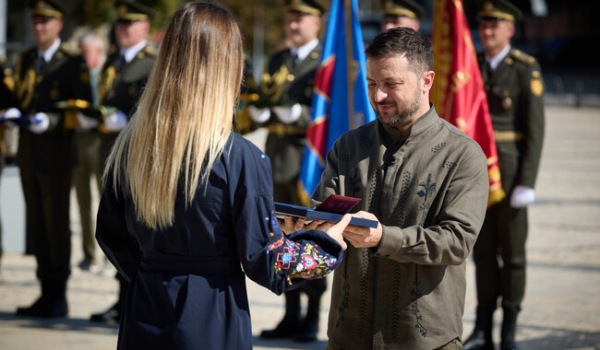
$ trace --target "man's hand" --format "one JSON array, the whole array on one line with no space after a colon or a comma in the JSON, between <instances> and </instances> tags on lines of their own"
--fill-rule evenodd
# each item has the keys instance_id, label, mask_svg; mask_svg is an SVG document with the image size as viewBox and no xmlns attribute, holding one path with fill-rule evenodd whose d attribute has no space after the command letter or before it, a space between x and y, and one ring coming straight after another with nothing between
<instances>
[{"instance_id":1,"label":"man's hand","mask_svg":"<svg viewBox=\"0 0 600 350\"><path fill-rule=\"evenodd\" d=\"M356 248L370 248L379 246L382 236L382 227L380 223L378 223L377 228L362 227L350 225L347 226L342 235ZM378 221L377 217L369 212L361 211L351 216L377 221Z\"/></svg>"},{"instance_id":2,"label":"man's hand","mask_svg":"<svg viewBox=\"0 0 600 350\"><path fill-rule=\"evenodd\" d=\"M92 129L98 127L99 123L97 119L89 117L85 115L80 112L77 112L76 117L80 127L84 129Z\"/></svg>"},{"instance_id":3,"label":"man's hand","mask_svg":"<svg viewBox=\"0 0 600 350\"><path fill-rule=\"evenodd\" d=\"M533 189L529 187L517 185L513 190L510 201L510 206L513 208L524 208L531 204L533 204L535 200L535 193Z\"/></svg>"},{"instance_id":4,"label":"man's hand","mask_svg":"<svg viewBox=\"0 0 600 350\"><path fill-rule=\"evenodd\" d=\"M45 132L48 128L49 126L49 118L47 114L42 112L38 113L37 112L34 116L29 118L31 123L29 126L29 130L34 133L37 134L41 134Z\"/></svg>"},{"instance_id":5,"label":"man's hand","mask_svg":"<svg viewBox=\"0 0 600 350\"><path fill-rule=\"evenodd\" d=\"M302 112L302 108L300 104L296 103L290 107L282 107L284 106L273 107L273 110L277 116L279 120L285 124L290 124L294 122L300 118Z\"/></svg>"},{"instance_id":6,"label":"man's hand","mask_svg":"<svg viewBox=\"0 0 600 350\"><path fill-rule=\"evenodd\" d=\"M255 122L256 123L263 123L269 120L270 116L270 110L267 108L257 108L257 107L253 105L249 105L248 108L248 112L251 120Z\"/></svg>"},{"instance_id":7,"label":"man's hand","mask_svg":"<svg viewBox=\"0 0 600 350\"><path fill-rule=\"evenodd\" d=\"M122 111L118 110L116 112L104 117L104 125L109 131L116 132L120 131L126 127L128 120L126 115Z\"/></svg>"}]
</instances>

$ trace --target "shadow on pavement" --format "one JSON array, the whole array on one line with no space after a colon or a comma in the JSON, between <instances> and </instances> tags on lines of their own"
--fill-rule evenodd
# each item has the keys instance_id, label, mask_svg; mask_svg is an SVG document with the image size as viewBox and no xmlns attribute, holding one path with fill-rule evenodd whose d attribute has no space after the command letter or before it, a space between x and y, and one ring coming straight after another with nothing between
<instances>
[{"instance_id":1,"label":"shadow on pavement","mask_svg":"<svg viewBox=\"0 0 600 350\"><path fill-rule=\"evenodd\" d=\"M517 344L521 350L537 350L542 349L547 350L592 349L596 350L600 348L600 332L562 331L564 332L557 332L558 334L544 337L536 339L532 339L520 341Z\"/></svg>"},{"instance_id":2,"label":"shadow on pavement","mask_svg":"<svg viewBox=\"0 0 600 350\"><path fill-rule=\"evenodd\" d=\"M327 340L316 340L318 341L304 343L296 342L290 339L264 339L257 336L253 336L252 342L254 347L273 348L279 349L283 348L288 349L296 349L301 350L305 349L309 350L326 349Z\"/></svg>"},{"instance_id":3,"label":"shadow on pavement","mask_svg":"<svg viewBox=\"0 0 600 350\"><path fill-rule=\"evenodd\" d=\"M5 321L9 321L17 327L28 328L38 328L56 330L64 330L90 332L91 331L101 333L113 333L116 335L118 332L118 324L108 324L91 322L87 319L63 317L59 318L38 318L17 316L13 313L5 312L0 312L0 322Z\"/></svg>"}]
</instances>

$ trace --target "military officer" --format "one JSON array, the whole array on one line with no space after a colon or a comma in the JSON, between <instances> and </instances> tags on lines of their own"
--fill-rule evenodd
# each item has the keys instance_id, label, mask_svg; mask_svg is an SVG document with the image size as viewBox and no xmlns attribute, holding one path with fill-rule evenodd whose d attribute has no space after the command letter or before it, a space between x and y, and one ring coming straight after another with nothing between
<instances>
[{"instance_id":1,"label":"military officer","mask_svg":"<svg viewBox=\"0 0 600 350\"><path fill-rule=\"evenodd\" d=\"M7 63L5 57L1 56L0 59L0 78L2 79L0 82L0 176L5 164L5 155L6 149L4 141L5 126L4 121L4 112L14 105L12 89L13 90L14 85L12 68ZM2 230L1 219L0 222L0 261L3 255L2 238Z\"/></svg>"},{"instance_id":2,"label":"military officer","mask_svg":"<svg viewBox=\"0 0 600 350\"><path fill-rule=\"evenodd\" d=\"M479 13L479 33L484 49L478 56L493 125L498 154L501 177L506 198L488 209L485 221L474 250L478 303L475 329L464 345L464 349L493 349L492 336L493 314L499 299L503 310L503 320L501 332L501 350L516 349L515 334L517 315L520 310L525 291L525 276L526 264L525 245L528 231L527 206L533 203L535 198L534 188L540 161L544 130L543 86L540 66L536 59L512 47L510 42L515 30L514 22L521 19L522 15L518 8L504 0L484 1L483 7Z\"/></svg>"},{"instance_id":3,"label":"military officer","mask_svg":"<svg viewBox=\"0 0 600 350\"><path fill-rule=\"evenodd\" d=\"M67 280L70 273L71 234L69 226L69 201L73 169L78 163L74 129L77 125L76 113L59 108L60 101L79 100L86 104L92 99L88 73L81 57L72 54L61 42L59 35L63 26L64 6L57 0L34 0L29 3L31 10L33 35L37 46L22 53L17 65L15 93L17 107L4 113L21 126L16 162L19 167L26 208L27 249L35 255L37 262L37 276L41 284L41 297L30 306L18 308L17 314L38 317L54 317L65 316L69 313L66 297Z\"/></svg>"},{"instance_id":4,"label":"military officer","mask_svg":"<svg viewBox=\"0 0 600 350\"><path fill-rule=\"evenodd\" d=\"M400 27L404 27L411 28L418 32L420 26L420 22L425 16L425 11L423 7L413 0L383 0L383 18L381 26L381 30L384 31L391 28Z\"/></svg>"},{"instance_id":5,"label":"military officer","mask_svg":"<svg viewBox=\"0 0 600 350\"><path fill-rule=\"evenodd\" d=\"M275 201L301 205L297 184L304 146L305 136L310 117L310 111L315 75L319 64L322 47L317 37L322 23L321 17L325 11L325 7L315 0L294 0L288 2L285 15L285 32L287 41L291 43L290 47L275 53L269 60L266 72L260 82L261 105L254 106L250 105L248 109L250 117L257 126L268 128L269 132L266 143L266 153L270 158L272 165ZM286 292L286 312L284 318L275 329L263 331L260 337L267 338L293 337L298 341L311 341L316 339L320 302L321 297L326 288L326 280L315 280L307 283L299 289ZM300 318L300 291L308 295L308 310L304 320Z\"/></svg>"},{"instance_id":6,"label":"military officer","mask_svg":"<svg viewBox=\"0 0 600 350\"><path fill-rule=\"evenodd\" d=\"M100 148L100 169L103 170L106 158L118 134L125 126L135 112L137 101L146 82L158 53L147 43L147 38L150 28L150 22L155 13L152 9L134 1L116 1L117 19L115 26L115 37L120 49L108 56L99 77L99 89L100 109L104 112L103 123L99 126L101 143ZM106 322L119 321L122 307L122 302L125 298L129 283L117 273L116 277L119 282L119 300L106 311L91 316L91 321L100 322Z\"/></svg>"}]
</instances>

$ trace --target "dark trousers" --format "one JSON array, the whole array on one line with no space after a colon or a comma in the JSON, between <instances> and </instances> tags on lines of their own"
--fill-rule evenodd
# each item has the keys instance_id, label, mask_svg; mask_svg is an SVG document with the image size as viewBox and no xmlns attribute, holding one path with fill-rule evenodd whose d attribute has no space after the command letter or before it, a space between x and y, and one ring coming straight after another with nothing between
<instances>
[{"instance_id":1,"label":"dark trousers","mask_svg":"<svg viewBox=\"0 0 600 350\"><path fill-rule=\"evenodd\" d=\"M318 320L318 307L311 310L310 304L319 305L320 298L327 288L327 283L325 278L322 279L308 280L302 286L294 290L285 292L286 302L286 316L298 319L300 312L300 295L303 291L308 297L309 301L309 311L306 316L307 319L312 320ZM274 183L274 199L276 202L280 202L297 205L302 205L298 192L297 179L288 183Z\"/></svg>"},{"instance_id":2,"label":"dark trousers","mask_svg":"<svg viewBox=\"0 0 600 350\"><path fill-rule=\"evenodd\" d=\"M37 275L42 285L42 296L55 297L64 297L66 290L66 284L70 271L71 237L69 214L70 193L73 169L64 169L60 171L44 172L27 170L20 173L26 207L26 233L30 240L37 263Z\"/></svg>"},{"instance_id":3,"label":"dark trousers","mask_svg":"<svg viewBox=\"0 0 600 350\"><path fill-rule=\"evenodd\" d=\"M75 169L73 182L76 192L80 216L82 237L82 246L85 259L92 261L95 260L96 252L96 245L94 235L95 229L94 216L98 209L92 207L91 177L95 178L94 184L97 186L99 192L101 191L99 177L99 152L100 141L96 132L78 132L76 136L80 163Z\"/></svg>"},{"instance_id":4,"label":"dark trousers","mask_svg":"<svg viewBox=\"0 0 600 350\"><path fill-rule=\"evenodd\" d=\"M497 306L498 297L501 297L501 304L503 308L518 313L525 293L526 271L526 254L525 247L528 231L527 209L512 209L509 204L509 195L504 200L488 209L484 223L475 245L473 255L476 268L476 285L479 308L492 312Z\"/></svg>"}]
</instances>

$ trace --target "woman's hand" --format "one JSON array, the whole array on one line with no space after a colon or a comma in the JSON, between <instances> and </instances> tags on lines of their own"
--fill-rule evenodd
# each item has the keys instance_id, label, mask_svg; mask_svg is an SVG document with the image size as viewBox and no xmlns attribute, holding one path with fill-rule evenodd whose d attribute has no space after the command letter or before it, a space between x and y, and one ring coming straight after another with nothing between
<instances>
[{"instance_id":1,"label":"woman's hand","mask_svg":"<svg viewBox=\"0 0 600 350\"><path fill-rule=\"evenodd\" d=\"M307 224L306 223L306 218L302 217L298 218L294 221L291 215L285 215L284 220L278 219L278 224L279 222L280 227L285 234L290 234L297 231L302 229L313 230L318 228L321 223L319 220L314 220ZM320 230L325 230L324 228Z\"/></svg>"},{"instance_id":2,"label":"woman's hand","mask_svg":"<svg viewBox=\"0 0 600 350\"><path fill-rule=\"evenodd\" d=\"M317 228L325 231L330 237L334 239L342 246L343 250L347 250L347 245L344 240L343 233L350 221L352 217L349 213L343 216L340 222L334 225L332 223L328 222L321 225Z\"/></svg>"}]
</instances>

